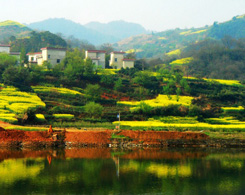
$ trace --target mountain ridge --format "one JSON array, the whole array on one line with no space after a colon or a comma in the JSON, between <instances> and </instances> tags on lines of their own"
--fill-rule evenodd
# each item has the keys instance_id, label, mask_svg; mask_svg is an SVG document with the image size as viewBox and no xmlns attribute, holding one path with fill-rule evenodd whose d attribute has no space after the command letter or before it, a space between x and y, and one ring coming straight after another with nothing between
<instances>
[{"instance_id":1,"label":"mountain ridge","mask_svg":"<svg viewBox=\"0 0 245 195\"><path fill-rule=\"evenodd\" d=\"M163 57L163 54L170 52L177 49L180 49L191 43L196 42L209 38L219 40L226 36L230 36L237 39L241 38L245 38L245 14L240 16L234 16L231 20L224 22L220 23L216 22L212 25L199 28L182 29L178 28L164 31L156 33L152 33L151 35L138 35L133 37L129 37L118 42L113 45L116 49L121 49L127 51L137 51L137 57L142 58Z\"/></svg>"},{"instance_id":2,"label":"mountain ridge","mask_svg":"<svg viewBox=\"0 0 245 195\"><path fill-rule=\"evenodd\" d=\"M140 33L145 33L147 32L141 25L133 23L119 21L115 21L110 23L104 24L96 22L89 23L85 25L80 24L64 18L53 18L29 24L28 27L33 28L31 29L45 30L49 31L53 33L60 33L66 36L73 36L82 40L87 40L93 44L98 45L105 43L113 43L118 41L126 37L134 35ZM131 29L137 29L134 31ZM117 29L120 27L120 30ZM122 30L122 26L124 30Z\"/></svg>"}]
</instances>

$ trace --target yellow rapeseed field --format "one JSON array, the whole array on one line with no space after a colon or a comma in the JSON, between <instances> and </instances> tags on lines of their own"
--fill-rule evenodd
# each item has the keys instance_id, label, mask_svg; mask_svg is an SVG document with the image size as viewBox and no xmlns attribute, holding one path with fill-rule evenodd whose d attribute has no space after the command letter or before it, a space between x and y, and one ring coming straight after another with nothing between
<instances>
[{"instance_id":1,"label":"yellow rapeseed field","mask_svg":"<svg viewBox=\"0 0 245 195\"><path fill-rule=\"evenodd\" d=\"M206 32L208 29L202 29L204 30L195 31L193 32L192 30L181 32L180 35L188 36L189 35L198 34Z\"/></svg>"},{"instance_id":2,"label":"yellow rapeseed field","mask_svg":"<svg viewBox=\"0 0 245 195\"><path fill-rule=\"evenodd\" d=\"M17 122L17 119L15 118L15 114L19 114L23 113L29 109L32 108L34 109L38 107L46 107L45 103L35 94L33 93L22 92L17 89L18 88L10 87L4 87L0 92L0 120L12 123Z\"/></svg>"},{"instance_id":3,"label":"yellow rapeseed field","mask_svg":"<svg viewBox=\"0 0 245 195\"><path fill-rule=\"evenodd\" d=\"M181 54L181 50L179 49L175 49L177 50L174 50L170 52L169 52L165 54L169 56L176 55L180 55Z\"/></svg>"},{"instance_id":4,"label":"yellow rapeseed field","mask_svg":"<svg viewBox=\"0 0 245 195\"><path fill-rule=\"evenodd\" d=\"M32 86L33 90L37 93L57 93L67 95L74 95L79 94L77 95L81 95L83 94L77 91L65 88L50 87L44 86Z\"/></svg>"},{"instance_id":5,"label":"yellow rapeseed field","mask_svg":"<svg viewBox=\"0 0 245 195\"><path fill-rule=\"evenodd\" d=\"M231 111L239 111L244 110L244 107L240 106L238 107L222 107L221 109L226 112Z\"/></svg>"},{"instance_id":6,"label":"yellow rapeseed field","mask_svg":"<svg viewBox=\"0 0 245 195\"><path fill-rule=\"evenodd\" d=\"M176 124L176 123L174 124L164 123L160 121L156 120L154 121L122 121L119 123L123 126L138 127L164 127L169 128L167 127L176 128L196 128L201 129L199 128L210 129L236 129L245 130L245 124L230 124L232 125L227 124L223 125L224 124L211 124L205 123L187 124L182 124L184 123ZM118 122L119 121L115 121L114 124L117 124Z\"/></svg>"},{"instance_id":7,"label":"yellow rapeseed field","mask_svg":"<svg viewBox=\"0 0 245 195\"><path fill-rule=\"evenodd\" d=\"M217 82L221 84L228 85L243 85L239 82L241 81L235 80L229 80L215 79L207 79L205 78L203 79L210 82L214 82L212 81Z\"/></svg>"},{"instance_id":8,"label":"yellow rapeseed field","mask_svg":"<svg viewBox=\"0 0 245 195\"><path fill-rule=\"evenodd\" d=\"M114 75L120 70L118 69L101 69L100 71L99 69L98 75Z\"/></svg>"},{"instance_id":9,"label":"yellow rapeseed field","mask_svg":"<svg viewBox=\"0 0 245 195\"><path fill-rule=\"evenodd\" d=\"M137 106L142 102L143 102L151 106L152 107L162 107L167 106L172 104L176 104L180 105L189 106L191 105L191 100L192 102L193 97L187 96L179 96L179 101L177 101L177 96L175 95L170 95L171 99L166 95L157 95L159 96L155 99L148 100L136 101L118 101L117 103L119 104L133 106Z\"/></svg>"},{"instance_id":10,"label":"yellow rapeseed field","mask_svg":"<svg viewBox=\"0 0 245 195\"><path fill-rule=\"evenodd\" d=\"M193 59L192 57L187 57L189 58L184 58L175 60L170 63L170 65L185 65L191 62Z\"/></svg>"},{"instance_id":11,"label":"yellow rapeseed field","mask_svg":"<svg viewBox=\"0 0 245 195\"><path fill-rule=\"evenodd\" d=\"M61 118L64 119L70 119L74 118L74 115L70 114L53 114L54 117L58 119L60 118L61 120Z\"/></svg>"},{"instance_id":12,"label":"yellow rapeseed field","mask_svg":"<svg viewBox=\"0 0 245 195\"><path fill-rule=\"evenodd\" d=\"M10 112L17 113L21 113L24 109L24 111L28 109L29 108L35 108L39 106L41 107L45 107L46 106L45 104L36 94L32 93L22 92L17 89L13 87L5 87L7 88L3 88L0 92L0 108L5 110L9 110Z\"/></svg>"}]
</instances>

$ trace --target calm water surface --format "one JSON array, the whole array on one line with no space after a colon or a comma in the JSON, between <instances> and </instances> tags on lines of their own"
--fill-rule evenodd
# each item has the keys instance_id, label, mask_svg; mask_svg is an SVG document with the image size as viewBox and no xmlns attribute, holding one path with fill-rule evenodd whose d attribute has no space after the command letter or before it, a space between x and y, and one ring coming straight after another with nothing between
<instances>
[{"instance_id":1,"label":"calm water surface","mask_svg":"<svg viewBox=\"0 0 245 195\"><path fill-rule=\"evenodd\" d=\"M95 149L70 149L59 151L33 151L29 150L19 151L0 150L0 194L192 194L245 194L245 151L237 150L214 150L210 151L204 150L145 150L117 151L109 149Z\"/></svg>"}]
</instances>

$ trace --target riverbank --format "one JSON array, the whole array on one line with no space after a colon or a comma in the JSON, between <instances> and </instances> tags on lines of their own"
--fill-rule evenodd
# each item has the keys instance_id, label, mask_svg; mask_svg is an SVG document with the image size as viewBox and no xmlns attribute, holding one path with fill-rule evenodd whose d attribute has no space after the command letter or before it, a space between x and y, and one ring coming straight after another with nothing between
<instances>
[{"instance_id":1,"label":"riverbank","mask_svg":"<svg viewBox=\"0 0 245 195\"><path fill-rule=\"evenodd\" d=\"M193 147L200 148L210 147L227 148L245 148L245 140L235 139L214 139L203 133L199 132L186 132L164 131L135 131L125 130L121 131L107 130L102 130L98 131L92 130L68 130L48 132L49 131L34 131L12 130L6 130L2 128L0 132L0 148L59 148L88 147L95 147L128 148L145 148L149 147L152 148L181 147Z\"/></svg>"}]
</instances>

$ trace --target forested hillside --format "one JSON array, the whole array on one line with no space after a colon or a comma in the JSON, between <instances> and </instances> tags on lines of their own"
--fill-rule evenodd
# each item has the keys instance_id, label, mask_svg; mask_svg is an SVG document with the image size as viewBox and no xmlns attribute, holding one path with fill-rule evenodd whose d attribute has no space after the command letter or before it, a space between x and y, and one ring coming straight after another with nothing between
<instances>
[{"instance_id":1,"label":"forested hillside","mask_svg":"<svg viewBox=\"0 0 245 195\"><path fill-rule=\"evenodd\" d=\"M33 52L40 51L40 48L47 47L62 47L66 48L67 46L67 44L65 40L58 36L47 31L43 32L38 32L32 31L29 37L20 39L16 39L15 37L12 37L11 46L11 50L14 51L21 51L22 48L24 48L26 52Z\"/></svg>"},{"instance_id":2,"label":"forested hillside","mask_svg":"<svg viewBox=\"0 0 245 195\"><path fill-rule=\"evenodd\" d=\"M229 36L226 36L219 41L215 40L209 39L192 44L185 48L180 55L182 58L186 58L191 57L190 62L182 66L186 67L186 74L202 77L224 79L228 79L245 81L245 54L244 56L245 50L245 39L234 39Z\"/></svg>"},{"instance_id":3,"label":"forested hillside","mask_svg":"<svg viewBox=\"0 0 245 195\"><path fill-rule=\"evenodd\" d=\"M96 68L93 64L91 60L84 60L84 52L77 49L68 52L66 58L59 64L52 68L48 68L44 66L33 65L28 68L20 66L16 66L15 59L7 54L0 54L0 64L1 72L0 77L2 84L0 86L0 120L18 124L51 124L55 127L104 127L113 129L117 123L117 116L120 112L121 120L121 128L128 129L174 130L178 129L183 130L241 131L244 127L245 86L238 81L205 79L201 78L185 77L183 72L180 66L172 66L172 70L167 67L162 67L154 72L148 70L142 71L136 68L117 70ZM30 128L26 127L27 130L33 130L35 127Z\"/></svg>"},{"instance_id":4,"label":"forested hillside","mask_svg":"<svg viewBox=\"0 0 245 195\"><path fill-rule=\"evenodd\" d=\"M222 39L225 36L230 36L237 39L240 38L245 38L245 16L236 16L232 20L222 23L214 22L214 24L210 26L206 26L202 28L180 29L175 29L157 33L153 33L149 35L140 35L128 38L118 42L113 46L119 49L128 50L131 52L136 52L137 57L141 58L145 57L146 58L158 57L162 58L162 55L177 49L181 49L185 47L189 44L203 40L207 38L212 38L218 40Z\"/></svg>"}]
</instances>

